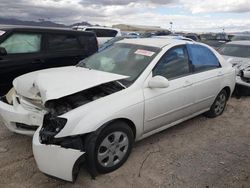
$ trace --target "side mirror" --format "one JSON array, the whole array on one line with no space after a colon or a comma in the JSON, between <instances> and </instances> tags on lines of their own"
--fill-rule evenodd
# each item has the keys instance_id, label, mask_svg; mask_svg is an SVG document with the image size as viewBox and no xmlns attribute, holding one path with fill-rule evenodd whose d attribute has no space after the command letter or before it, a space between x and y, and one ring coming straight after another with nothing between
<instances>
[{"instance_id":1,"label":"side mirror","mask_svg":"<svg viewBox=\"0 0 250 188\"><path fill-rule=\"evenodd\" d=\"M7 55L7 52L5 48L4 47L0 47L0 56L4 56Z\"/></svg>"},{"instance_id":2,"label":"side mirror","mask_svg":"<svg viewBox=\"0 0 250 188\"><path fill-rule=\"evenodd\" d=\"M150 79L148 84L149 88L165 88L169 87L169 83L168 79L164 78L166 77L160 76L156 76Z\"/></svg>"}]
</instances>

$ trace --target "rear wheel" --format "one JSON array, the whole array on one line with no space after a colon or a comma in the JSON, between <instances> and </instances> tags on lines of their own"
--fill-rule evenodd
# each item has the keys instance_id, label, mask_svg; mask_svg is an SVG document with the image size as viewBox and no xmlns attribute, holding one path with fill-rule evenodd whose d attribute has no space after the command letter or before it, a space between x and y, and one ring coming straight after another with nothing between
<instances>
[{"instance_id":1,"label":"rear wheel","mask_svg":"<svg viewBox=\"0 0 250 188\"><path fill-rule=\"evenodd\" d=\"M227 92L223 89L218 95L215 100L209 111L205 113L205 116L211 118L217 117L218 116L222 114L223 113L226 106L227 100Z\"/></svg>"}]
</instances>

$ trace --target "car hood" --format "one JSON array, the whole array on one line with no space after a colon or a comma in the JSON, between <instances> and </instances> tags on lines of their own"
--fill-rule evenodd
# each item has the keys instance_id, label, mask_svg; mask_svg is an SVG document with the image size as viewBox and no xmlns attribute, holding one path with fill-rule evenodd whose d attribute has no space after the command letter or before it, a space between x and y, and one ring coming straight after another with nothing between
<instances>
[{"instance_id":1,"label":"car hood","mask_svg":"<svg viewBox=\"0 0 250 188\"><path fill-rule=\"evenodd\" d=\"M225 55L223 56L225 60L233 65L243 64L248 63L250 63L250 58L242 58L240 57L226 56Z\"/></svg>"},{"instance_id":2,"label":"car hood","mask_svg":"<svg viewBox=\"0 0 250 188\"><path fill-rule=\"evenodd\" d=\"M73 66L68 67L55 68L38 71L29 73L16 78L13 82L13 85L17 93L20 95L31 99L42 100L43 104L47 101L60 98L66 96L85 90L92 87L113 81L119 80L127 78L127 76L120 75L101 71L93 70L85 68Z\"/></svg>"},{"instance_id":3,"label":"car hood","mask_svg":"<svg viewBox=\"0 0 250 188\"><path fill-rule=\"evenodd\" d=\"M242 74L239 72L244 71L248 71L249 73L250 63L250 58L243 58L237 57L227 56L223 56L226 60L227 62L231 63L236 70L236 74L238 75Z\"/></svg>"}]
</instances>

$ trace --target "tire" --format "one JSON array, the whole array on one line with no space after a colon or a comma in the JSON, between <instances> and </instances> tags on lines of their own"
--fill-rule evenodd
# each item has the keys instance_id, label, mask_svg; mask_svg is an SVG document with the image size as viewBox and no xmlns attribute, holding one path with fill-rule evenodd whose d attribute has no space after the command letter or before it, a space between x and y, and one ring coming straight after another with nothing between
<instances>
[{"instance_id":1,"label":"tire","mask_svg":"<svg viewBox=\"0 0 250 188\"><path fill-rule=\"evenodd\" d=\"M228 97L228 95L226 91L226 90L223 89L217 96L209 111L204 114L206 117L210 118L214 118L221 115L224 112L226 105Z\"/></svg>"},{"instance_id":2,"label":"tire","mask_svg":"<svg viewBox=\"0 0 250 188\"><path fill-rule=\"evenodd\" d=\"M121 121L116 121L104 128L101 132L89 139L90 143L86 143L86 151L87 155L86 156L88 164L86 165L90 166L93 172L95 171L99 173L108 173L113 171L117 169L125 163L131 152L134 142L134 137L133 132L129 126L125 122Z\"/></svg>"}]
</instances>

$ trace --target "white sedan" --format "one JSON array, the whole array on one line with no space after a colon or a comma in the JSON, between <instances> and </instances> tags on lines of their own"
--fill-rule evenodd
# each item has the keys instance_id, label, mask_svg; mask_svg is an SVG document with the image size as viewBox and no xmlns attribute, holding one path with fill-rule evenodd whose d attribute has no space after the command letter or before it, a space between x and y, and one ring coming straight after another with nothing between
<instances>
[{"instance_id":1,"label":"white sedan","mask_svg":"<svg viewBox=\"0 0 250 188\"><path fill-rule=\"evenodd\" d=\"M84 60L74 67L57 68L30 73L17 78L14 82L14 92L3 98L0 104L0 113L4 120L6 126L12 131L24 134L33 134L32 128L39 126L33 137L33 153L39 169L43 172L55 177L70 181L74 180L82 160L86 161L89 171L94 175L114 171L122 165L127 159L135 142L193 117L203 113L209 117L215 117L222 114L235 85L235 70L213 49L203 44L179 40L151 38L147 39L126 39L115 44L111 47Z\"/></svg>"},{"instance_id":2,"label":"white sedan","mask_svg":"<svg viewBox=\"0 0 250 188\"><path fill-rule=\"evenodd\" d=\"M244 86L250 88L250 41L245 40L243 41L235 41L227 43L219 49L219 53L230 63L236 68L237 78L236 76L236 81L237 85Z\"/></svg>"}]
</instances>

